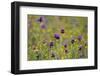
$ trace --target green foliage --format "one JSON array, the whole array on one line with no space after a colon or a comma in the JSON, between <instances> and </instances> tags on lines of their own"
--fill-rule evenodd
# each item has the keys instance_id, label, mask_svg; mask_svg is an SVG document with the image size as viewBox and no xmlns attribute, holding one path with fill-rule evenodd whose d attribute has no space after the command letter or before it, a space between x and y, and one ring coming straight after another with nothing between
<instances>
[{"instance_id":1,"label":"green foliage","mask_svg":"<svg viewBox=\"0 0 100 76\"><path fill-rule=\"evenodd\" d=\"M48 60L65 59L72 59L87 58L88 56L88 46L86 42L88 42L87 39L88 39L87 34L87 17L82 17L66 16L43 16L43 21L36 21L42 16L28 15L28 60ZM54 36L55 33L59 34L60 38L61 39L56 39ZM79 42L78 37L80 34L82 37L82 38ZM53 42L54 43L52 47L50 47L50 42ZM61 33L61 29L64 29L64 33ZM71 40L74 39L74 43L71 43ZM79 50L79 46L82 46L81 50ZM67 44L67 47L64 47L64 44Z\"/></svg>"}]
</instances>

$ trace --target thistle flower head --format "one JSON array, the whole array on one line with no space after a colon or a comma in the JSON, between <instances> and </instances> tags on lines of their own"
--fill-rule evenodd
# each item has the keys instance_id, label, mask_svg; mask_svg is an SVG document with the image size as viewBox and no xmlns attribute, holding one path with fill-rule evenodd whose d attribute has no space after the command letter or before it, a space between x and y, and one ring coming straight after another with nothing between
<instances>
[{"instance_id":1,"label":"thistle flower head","mask_svg":"<svg viewBox=\"0 0 100 76\"><path fill-rule=\"evenodd\" d=\"M56 39L60 39L60 35L57 33L55 33L54 36Z\"/></svg>"},{"instance_id":2,"label":"thistle flower head","mask_svg":"<svg viewBox=\"0 0 100 76\"><path fill-rule=\"evenodd\" d=\"M82 35L79 35L78 38L79 41L83 40L82 39Z\"/></svg>"},{"instance_id":3,"label":"thistle flower head","mask_svg":"<svg viewBox=\"0 0 100 76\"><path fill-rule=\"evenodd\" d=\"M45 24L41 24L43 25L40 25L41 29L46 29L46 25Z\"/></svg>"},{"instance_id":4,"label":"thistle flower head","mask_svg":"<svg viewBox=\"0 0 100 76\"><path fill-rule=\"evenodd\" d=\"M67 44L64 44L64 47L67 48Z\"/></svg>"},{"instance_id":5,"label":"thistle flower head","mask_svg":"<svg viewBox=\"0 0 100 76\"><path fill-rule=\"evenodd\" d=\"M69 50L65 49L65 53L68 53L68 51Z\"/></svg>"},{"instance_id":6,"label":"thistle flower head","mask_svg":"<svg viewBox=\"0 0 100 76\"><path fill-rule=\"evenodd\" d=\"M37 20L39 22L43 22L45 18L44 16L40 16Z\"/></svg>"},{"instance_id":7,"label":"thistle flower head","mask_svg":"<svg viewBox=\"0 0 100 76\"><path fill-rule=\"evenodd\" d=\"M72 45L75 41L75 39L73 37L71 40Z\"/></svg>"},{"instance_id":8,"label":"thistle flower head","mask_svg":"<svg viewBox=\"0 0 100 76\"><path fill-rule=\"evenodd\" d=\"M63 34L65 32L63 28L62 27L61 32Z\"/></svg>"},{"instance_id":9,"label":"thistle flower head","mask_svg":"<svg viewBox=\"0 0 100 76\"><path fill-rule=\"evenodd\" d=\"M50 49L53 45L54 47L54 42L50 42L49 47L50 45Z\"/></svg>"},{"instance_id":10,"label":"thistle flower head","mask_svg":"<svg viewBox=\"0 0 100 76\"><path fill-rule=\"evenodd\" d=\"M79 50L82 50L82 45L80 45L79 48Z\"/></svg>"}]
</instances>

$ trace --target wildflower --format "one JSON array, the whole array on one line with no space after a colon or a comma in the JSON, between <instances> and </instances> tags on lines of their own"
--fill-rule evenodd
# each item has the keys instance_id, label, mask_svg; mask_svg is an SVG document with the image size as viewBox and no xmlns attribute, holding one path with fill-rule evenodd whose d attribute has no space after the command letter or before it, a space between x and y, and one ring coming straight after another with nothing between
<instances>
[{"instance_id":1,"label":"wildflower","mask_svg":"<svg viewBox=\"0 0 100 76\"><path fill-rule=\"evenodd\" d=\"M43 22L45 18L44 16L40 16L40 18L36 20L39 22Z\"/></svg>"},{"instance_id":2,"label":"wildflower","mask_svg":"<svg viewBox=\"0 0 100 76\"><path fill-rule=\"evenodd\" d=\"M75 41L74 37L73 39L72 37L71 43L73 44Z\"/></svg>"},{"instance_id":3,"label":"wildflower","mask_svg":"<svg viewBox=\"0 0 100 76\"><path fill-rule=\"evenodd\" d=\"M54 42L50 42L49 47L50 45L50 49L54 44Z\"/></svg>"},{"instance_id":4,"label":"wildflower","mask_svg":"<svg viewBox=\"0 0 100 76\"><path fill-rule=\"evenodd\" d=\"M60 35L56 33L55 35L54 33L54 37L57 39L60 39Z\"/></svg>"},{"instance_id":5,"label":"wildflower","mask_svg":"<svg viewBox=\"0 0 100 76\"><path fill-rule=\"evenodd\" d=\"M62 35L64 33L64 29L62 27L61 31Z\"/></svg>"},{"instance_id":6,"label":"wildflower","mask_svg":"<svg viewBox=\"0 0 100 76\"><path fill-rule=\"evenodd\" d=\"M82 45L80 45L79 48L79 50L82 50Z\"/></svg>"},{"instance_id":7,"label":"wildflower","mask_svg":"<svg viewBox=\"0 0 100 76\"><path fill-rule=\"evenodd\" d=\"M47 25L43 24L39 26L42 28L40 29L45 29L47 27L45 26Z\"/></svg>"},{"instance_id":8,"label":"wildflower","mask_svg":"<svg viewBox=\"0 0 100 76\"><path fill-rule=\"evenodd\" d=\"M78 38L79 41L83 40L82 39L82 35L79 35Z\"/></svg>"},{"instance_id":9,"label":"wildflower","mask_svg":"<svg viewBox=\"0 0 100 76\"><path fill-rule=\"evenodd\" d=\"M65 49L65 53L68 53L68 51L69 50Z\"/></svg>"},{"instance_id":10,"label":"wildflower","mask_svg":"<svg viewBox=\"0 0 100 76\"><path fill-rule=\"evenodd\" d=\"M64 47L67 48L67 44L64 44Z\"/></svg>"}]
</instances>

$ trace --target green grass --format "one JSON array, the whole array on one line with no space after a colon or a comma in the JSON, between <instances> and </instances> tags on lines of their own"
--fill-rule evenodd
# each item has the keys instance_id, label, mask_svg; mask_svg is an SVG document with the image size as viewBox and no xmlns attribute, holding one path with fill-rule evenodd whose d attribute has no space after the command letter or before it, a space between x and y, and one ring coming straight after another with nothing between
<instances>
[{"instance_id":1,"label":"green grass","mask_svg":"<svg viewBox=\"0 0 100 76\"><path fill-rule=\"evenodd\" d=\"M28 17L28 60L48 60L65 59L73 59L88 58L88 45L86 45L86 42L88 42L87 30L88 18L86 17L82 17L66 16L43 16L42 15L43 19L41 22L37 21L41 16L31 15L26 16ZM56 33L60 35L60 39L56 39L54 36L55 32ZM82 37L81 41L78 40L78 36L81 35ZM51 41L52 43L53 41L53 46L51 47L49 46ZM71 41L73 38L75 42L72 45ZM64 29L64 33L61 33L61 29ZM82 46L81 50L79 50L79 46ZM64 44L67 44L67 47L64 47ZM46 27L41 27L41 25L43 25ZM64 51L67 50L67 52Z\"/></svg>"}]
</instances>

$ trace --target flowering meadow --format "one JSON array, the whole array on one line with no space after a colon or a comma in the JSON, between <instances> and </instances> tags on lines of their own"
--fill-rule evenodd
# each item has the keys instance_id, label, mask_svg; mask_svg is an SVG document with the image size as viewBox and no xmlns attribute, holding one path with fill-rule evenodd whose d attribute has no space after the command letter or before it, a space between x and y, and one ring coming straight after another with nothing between
<instances>
[{"instance_id":1,"label":"flowering meadow","mask_svg":"<svg viewBox=\"0 0 100 76\"><path fill-rule=\"evenodd\" d=\"M29 15L27 16L28 32L28 59L29 61L36 60L56 60L71 59L75 59L88 58L88 29L87 25L88 23L88 19L87 17L73 16L51 16L35 15Z\"/></svg>"}]
</instances>

